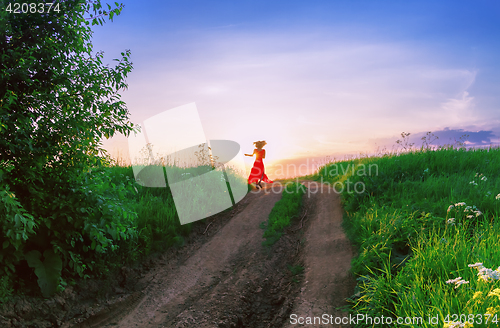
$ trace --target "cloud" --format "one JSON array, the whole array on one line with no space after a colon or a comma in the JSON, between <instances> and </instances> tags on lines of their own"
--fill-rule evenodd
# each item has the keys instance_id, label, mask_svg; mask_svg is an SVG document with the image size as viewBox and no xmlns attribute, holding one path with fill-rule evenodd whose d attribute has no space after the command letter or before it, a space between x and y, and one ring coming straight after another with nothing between
<instances>
[{"instance_id":1,"label":"cloud","mask_svg":"<svg viewBox=\"0 0 500 328\"><path fill-rule=\"evenodd\" d=\"M439 145L454 144L458 141L462 140L463 141L467 140L469 146L481 146L493 144L496 137L494 131L486 131L482 130L478 131L470 131L463 129L452 129L446 128L443 130L434 132L434 134L440 138L433 144ZM422 138L424 135L424 133L420 133L415 135L416 138Z\"/></svg>"},{"instance_id":2,"label":"cloud","mask_svg":"<svg viewBox=\"0 0 500 328\"><path fill-rule=\"evenodd\" d=\"M270 153L270 159L275 155L291 157L310 152L320 155L338 151L366 151L371 147L365 140L399 134L401 130L412 131L441 130L445 127L460 128L489 120L476 105L478 96L471 90L476 78L476 71L455 65L442 64L445 56L428 44L347 37L327 31L285 32L247 32L230 28L198 32L177 45L167 45L174 50L165 51L162 56L148 57L138 72L134 72L129 80L130 88L125 99L134 116L140 121L159 112L191 102L196 102L208 137L243 142L260 139L262 134L280 148ZM153 56L156 51L144 49Z\"/></svg>"},{"instance_id":3,"label":"cloud","mask_svg":"<svg viewBox=\"0 0 500 328\"><path fill-rule=\"evenodd\" d=\"M466 141L467 147L481 147L493 145L496 146L500 145L500 135L495 133L495 130L500 132L500 126L498 126L491 130L479 130L455 129L445 128L441 130L419 132L411 133L409 137L409 143L413 143L414 147L418 148L425 144L423 138L432 146L456 145L457 143ZM367 142L372 145L374 152L377 147L389 149L396 145L396 140L402 140L401 136L394 137L371 139Z\"/></svg>"},{"instance_id":4,"label":"cloud","mask_svg":"<svg viewBox=\"0 0 500 328\"><path fill-rule=\"evenodd\" d=\"M460 98L453 99L449 99L443 103L442 103L441 107L447 115L449 119L448 122L451 123L464 123L464 121L471 123L475 120L475 114L476 114L473 110L475 106L474 101L474 97L471 97L467 91L463 91Z\"/></svg>"},{"instance_id":5,"label":"cloud","mask_svg":"<svg viewBox=\"0 0 500 328\"><path fill-rule=\"evenodd\" d=\"M230 24L226 25L223 25L217 26L206 28L207 29L223 29L232 28L243 25L241 24Z\"/></svg>"},{"instance_id":6,"label":"cloud","mask_svg":"<svg viewBox=\"0 0 500 328\"><path fill-rule=\"evenodd\" d=\"M217 85L208 85L200 88L200 93L206 95L223 95L227 94L228 90L226 87Z\"/></svg>"}]
</instances>

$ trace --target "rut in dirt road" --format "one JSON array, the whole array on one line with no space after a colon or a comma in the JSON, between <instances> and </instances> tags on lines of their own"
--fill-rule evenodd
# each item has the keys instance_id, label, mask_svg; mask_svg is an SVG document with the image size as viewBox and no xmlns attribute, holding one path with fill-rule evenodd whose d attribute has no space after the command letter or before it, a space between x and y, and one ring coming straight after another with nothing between
<instances>
[{"instance_id":1,"label":"rut in dirt road","mask_svg":"<svg viewBox=\"0 0 500 328\"><path fill-rule=\"evenodd\" d=\"M304 196L304 214L285 230L280 240L270 248L263 247L263 230L258 227L268 216L275 203L281 198L281 193L273 190L269 184L263 191L249 193L242 202L249 202L245 209L236 215L207 242L203 244L182 262L172 261L151 271L138 285L138 291L122 304L118 304L77 326L80 327L208 327L289 327L292 314L304 317L325 314L342 315L336 308L345 304L343 300L353 294L353 280L348 273L353 251L340 226L342 219L339 196L335 193L312 191ZM289 267L299 265L306 267L303 275L293 276ZM315 187L306 182L305 186Z\"/></svg>"},{"instance_id":2,"label":"rut in dirt road","mask_svg":"<svg viewBox=\"0 0 500 328\"><path fill-rule=\"evenodd\" d=\"M309 193L312 194L310 207L311 209L309 226L305 234L305 243L302 255L304 259L305 273L303 284L300 294L295 300L292 312L295 316L282 327L302 327L297 317L308 318L317 318L326 315L330 321L321 321L321 327L351 327L345 324L335 324L335 318L345 318L349 316L348 312L338 309L348 306L346 299L353 295L356 282L354 278L349 272L355 251L342 229L343 215L341 207L340 195L327 185L307 181L302 183L309 189Z\"/></svg>"}]
</instances>

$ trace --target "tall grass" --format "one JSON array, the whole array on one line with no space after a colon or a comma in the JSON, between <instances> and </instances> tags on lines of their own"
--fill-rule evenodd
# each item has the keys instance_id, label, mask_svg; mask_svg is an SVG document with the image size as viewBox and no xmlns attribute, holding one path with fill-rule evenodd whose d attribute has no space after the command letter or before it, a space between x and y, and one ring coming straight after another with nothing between
<instances>
[{"instance_id":1,"label":"tall grass","mask_svg":"<svg viewBox=\"0 0 500 328\"><path fill-rule=\"evenodd\" d=\"M187 182L193 177L216 171L212 166L205 165L186 167L178 167L174 165L168 165L169 177L171 181L165 180L166 188L144 187L135 180L132 166L112 166L106 169L108 174L118 181L123 180L132 181L136 193L129 193L127 203L136 214L137 218L133 225L138 231L138 238L132 252L138 258L156 251L163 251L170 246L183 244L184 237L188 235L195 223L181 224L175 202L170 189L170 184L182 181ZM227 193L221 192L214 192L213 186L217 185L214 180L231 179L246 183L239 173L228 167L224 172L220 171L208 179L209 187L192 184L192 188L197 189L190 195L182 195L185 199L185 206L191 209L203 217L209 217L217 213L208 212L209 205L220 203L229 207L226 211L231 209L232 205ZM148 168L163 170L163 166L159 165ZM203 200L192 195L207 195ZM226 183L229 192L231 191L230 184Z\"/></svg>"},{"instance_id":2,"label":"tall grass","mask_svg":"<svg viewBox=\"0 0 500 328\"><path fill-rule=\"evenodd\" d=\"M346 212L344 226L349 237L359 249L359 255L352 261L352 271L358 278L356 292L352 299L352 309L354 313L375 317L423 317L422 323L401 326L436 327L428 318L438 316L440 325L458 326L491 327L499 326L494 319L500 321L500 279L500 249L497 244L500 239L500 178L498 174L500 166L500 148L470 149L447 147L436 150L424 149L369 158L360 158L328 165L315 174L312 178L342 185L359 183L365 188L360 192L342 190L342 202ZM479 270L468 264L483 263L483 272L490 272L493 278L487 281L478 276ZM375 325L366 321L359 321L357 327L371 327ZM367 165L377 165L378 171L367 172Z\"/></svg>"}]
</instances>

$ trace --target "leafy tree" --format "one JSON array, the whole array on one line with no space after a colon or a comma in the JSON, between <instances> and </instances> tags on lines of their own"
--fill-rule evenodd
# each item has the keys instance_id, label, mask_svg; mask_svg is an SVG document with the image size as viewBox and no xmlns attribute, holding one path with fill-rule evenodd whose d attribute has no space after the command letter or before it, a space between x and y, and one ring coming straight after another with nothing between
<instances>
[{"instance_id":1,"label":"leafy tree","mask_svg":"<svg viewBox=\"0 0 500 328\"><path fill-rule=\"evenodd\" d=\"M35 13L29 6L26 13L13 13L17 2L0 0L0 198L2 202L0 209L0 261L4 271L10 275L22 261L31 258L25 254L50 254L50 258L41 263L59 263L59 259L82 277L90 266L81 261L92 259L96 254L81 255L85 250L103 253L114 239L119 239L110 227L114 227L123 233L124 225L111 225L112 218L103 214L103 207L117 202L112 196L101 197L89 194L92 169L106 164L108 159L100 141L119 132L127 136L137 128L129 119L129 113L124 102L120 100L120 91L128 87L125 80L132 67L129 50L122 52L114 68L102 64L103 53L93 53L91 25L103 25L105 17L112 19L121 12L124 4L103 7L99 1L63 0L55 2L48 12L50 6L38 6ZM53 286L54 276L42 283L46 286ZM50 294L55 290L45 287L44 295ZM58 270L47 268L46 272L57 274ZM131 216L124 210L123 214L126 218ZM101 178L102 184L108 183Z\"/></svg>"}]
</instances>

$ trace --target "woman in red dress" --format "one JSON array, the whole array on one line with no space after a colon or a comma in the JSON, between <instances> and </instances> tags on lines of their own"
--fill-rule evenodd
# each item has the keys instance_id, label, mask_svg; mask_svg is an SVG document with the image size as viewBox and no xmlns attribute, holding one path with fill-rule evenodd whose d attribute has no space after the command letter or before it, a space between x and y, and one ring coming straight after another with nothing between
<instances>
[{"instance_id":1,"label":"woman in red dress","mask_svg":"<svg viewBox=\"0 0 500 328\"><path fill-rule=\"evenodd\" d=\"M255 182L258 187L262 188L261 181L268 183L274 183L266 176L263 161L265 157L265 149L261 149L267 144L266 141L258 141L254 143L256 148L252 154L245 154L245 156L251 156L256 155L256 158L248 180L248 185Z\"/></svg>"}]
</instances>

